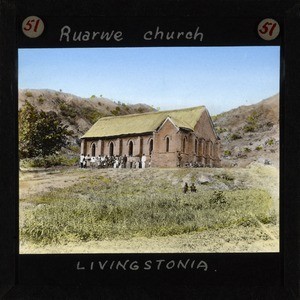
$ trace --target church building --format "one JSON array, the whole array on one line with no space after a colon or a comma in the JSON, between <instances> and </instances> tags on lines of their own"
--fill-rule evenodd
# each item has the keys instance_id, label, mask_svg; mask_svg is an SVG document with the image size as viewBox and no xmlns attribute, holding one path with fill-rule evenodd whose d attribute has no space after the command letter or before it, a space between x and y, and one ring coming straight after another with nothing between
<instances>
[{"instance_id":1,"label":"church building","mask_svg":"<svg viewBox=\"0 0 300 300\"><path fill-rule=\"evenodd\" d=\"M203 106L176 110L152 112L120 116L107 117L99 119L81 138L81 154L93 156L131 156L138 161L144 153L147 158L147 162L151 162L151 167L170 167L185 166L186 164L195 163L204 167L220 167L220 142L207 109Z\"/></svg>"}]
</instances>

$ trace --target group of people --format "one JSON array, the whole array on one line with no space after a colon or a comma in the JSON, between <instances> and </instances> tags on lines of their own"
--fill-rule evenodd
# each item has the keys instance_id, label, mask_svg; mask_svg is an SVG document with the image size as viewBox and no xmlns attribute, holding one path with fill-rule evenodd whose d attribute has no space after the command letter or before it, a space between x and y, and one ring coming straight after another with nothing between
<instances>
[{"instance_id":1,"label":"group of people","mask_svg":"<svg viewBox=\"0 0 300 300\"><path fill-rule=\"evenodd\" d=\"M188 162L190 163L185 163L185 167L191 168L195 168L204 167L206 166L202 163L198 162Z\"/></svg>"},{"instance_id":2,"label":"group of people","mask_svg":"<svg viewBox=\"0 0 300 300\"><path fill-rule=\"evenodd\" d=\"M189 190L189 188L191 192L195 192L197 191L196 187L194 183L192 183L190 187L189 187L187 183L186 182L183 188L183 192L186 194Z\"/></svg>"},{"instance_id":3,"label":"group of people","mask_svg":"<svg viewBox=\"0 0 300 300\"><path fill-rule=\"evenodd\" d=\"M93 156L81 154L80 157L80 168L145 168L147 163L149 164L146 166L150 166L151 161L147 162L147 158L145 154L143 154L141 158L137 157L129 156L123 155L125 156L110 156L106 155L100 156Z\"/></svg>"}]
</instances>

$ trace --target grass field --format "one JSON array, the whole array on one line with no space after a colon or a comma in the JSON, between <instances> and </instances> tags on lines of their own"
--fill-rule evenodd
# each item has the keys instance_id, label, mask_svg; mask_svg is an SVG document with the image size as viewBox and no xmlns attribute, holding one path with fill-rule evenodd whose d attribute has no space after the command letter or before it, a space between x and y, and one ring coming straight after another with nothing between
<instances>
[{"instance_id":1,"label":"grass field","mask_svg":"<svg viewBox=\"0 0 300 300\"><path fill-rule=\"evenodd\" d=\"M278 225L278 170L272 167L255 165L250 168L244 169L142 169L133 170L121 169L89 170L78 170L66 171L65 176L77 174L77 179L74 184L64 187L53 187L47 191L34 193L30 196L20 199L21 204L28 204L27 209L20 210L20 216L22 220L20 228L20 240L30 242L39 245L64 244L76 242L80 242L142 238L164 237L235 228L258 227L264 224ZM189 184L195 183L198 192L184 194L182 188L185 182Z\"/></svg>"}]
</instances>

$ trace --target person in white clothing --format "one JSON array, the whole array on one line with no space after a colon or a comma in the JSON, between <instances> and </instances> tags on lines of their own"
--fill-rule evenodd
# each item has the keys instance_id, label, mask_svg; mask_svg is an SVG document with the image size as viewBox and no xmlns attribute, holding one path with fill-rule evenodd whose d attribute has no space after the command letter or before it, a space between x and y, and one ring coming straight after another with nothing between
<instances>
[{"instance_id":1,"label":"person in white clothing","mask_svg":"<svg viewBox=\"0 0 300 300\"><path fill-rule=\"evenodd\" d=\"M80 157L80 168L83 168L83 164L85 156L83 155L85 154L81 154Z\"/></svg>"},{"instance_id":2,"label":"person in white clothing","mask_svg":"<svg viewBox=\"0 0 300 300\"><path fill-rule=\"evenodd\" d=\"M146 166L146 161L147 159L145 154L144 153L141 159L142 163L142 168L145 168Z\"/></svg>"}]
</instances>

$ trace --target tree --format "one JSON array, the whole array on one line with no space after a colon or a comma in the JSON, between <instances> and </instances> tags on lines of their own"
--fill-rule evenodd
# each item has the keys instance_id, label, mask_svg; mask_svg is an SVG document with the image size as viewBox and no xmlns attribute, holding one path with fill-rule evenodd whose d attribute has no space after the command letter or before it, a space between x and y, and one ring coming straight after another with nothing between
<instances>
[{"instance_id":1,"label":"tree","mask_svg":"<svg viewBox=\"0 0 300 300\"><path fill-rule=\"evenodd\" d=\"M39 111L26 100L24 106L19 111L18 117L19 125L19 148L20 158L29 158L42 155L43 156L50 155L61 149L61 147L66 146L67 138L70 134L67 128L68 126L62 124L60 119L56 113L52 111L50 112Z\"/></svg>"}]
</instances>

